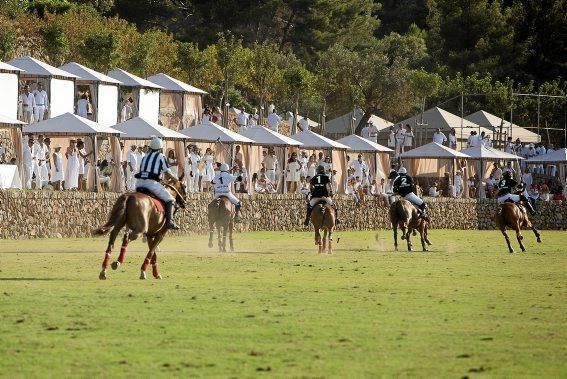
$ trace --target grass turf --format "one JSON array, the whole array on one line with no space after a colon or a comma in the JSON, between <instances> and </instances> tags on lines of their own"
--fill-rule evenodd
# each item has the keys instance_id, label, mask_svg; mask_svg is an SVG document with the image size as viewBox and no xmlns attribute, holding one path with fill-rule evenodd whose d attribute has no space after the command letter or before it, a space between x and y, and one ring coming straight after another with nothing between
<instances>
[{"instance_id":1,"label":"grass turf","mask_svg":"<svg viewBox=\"0 0 567 379\"><path fill-rule=\"evenodd\" d=\"M524 232L528 254L508 254L503 237L496 231L459 231L431 230L432 252L392 252L391 232L339 232L334 256L317 256L310 233L251 233L235 235L236 252L221 254L207 248L205 235L165 239L158 257L163 280L138 280L139 267L145 254L145 245L138 241L131 245L124 266L109 273L109 281L98 281L98 273L107 239L85 239L2 241L0 246L0 377L103 377L176 376L379 377L460 377L477 375L559 377L567 375L567 306L567 232L543 231L543 244L536 244L531 231Z\"/></svg>"}]
</instances>

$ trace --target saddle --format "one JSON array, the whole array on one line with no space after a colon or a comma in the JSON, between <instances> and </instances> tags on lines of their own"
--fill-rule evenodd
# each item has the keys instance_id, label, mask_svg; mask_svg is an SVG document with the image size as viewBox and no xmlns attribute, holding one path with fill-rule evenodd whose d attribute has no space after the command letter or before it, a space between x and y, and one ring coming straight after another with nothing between
<instances>
[{"instance_id":1,"label":"saddle","mask_svg":"<svg viewBox=\"0 0 567 379\"><path fill-rule=\"evenodd\" d=\"M158 198L150 191L144 188L140 188L135 192L143 194L148 196L152 202L157 212L164 213L165 211L165 204L162 200Z\"/></svg>"}]
</instances>

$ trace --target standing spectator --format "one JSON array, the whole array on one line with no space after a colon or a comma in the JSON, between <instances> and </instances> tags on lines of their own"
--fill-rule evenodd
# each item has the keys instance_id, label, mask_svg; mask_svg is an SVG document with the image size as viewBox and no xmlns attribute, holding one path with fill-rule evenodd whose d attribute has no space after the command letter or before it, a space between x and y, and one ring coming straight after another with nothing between
<instances>
[{"instance_id":1,"label":"standing spectator","mask_svg":"<svg viewBox=\"0 0 567 379\"><path fill-rule=\"evenodd\" d=\"M207 106L206 105L203 111L203 116L202 121L204 122L211 121L211 111L209 107Z\"/></svg>"},{"instance_id":2,"label":"standing spectator","mask_svg":"<svg viewBox=\"0 0 567 379\"><path fill-rule=\"evenodd\" d=\"M34 95L30 91L30 86L26 85L24 88L24 92L19 96L19 102L22 108L22 121L28 123L28 124L32 122L33 114L36 107L35 99Z\"/></svg>"},{"instance_id":3,"label":"standing spectator","mask_svg":"<svg viewBox=\"0 0 567 379\"><path fill-rule=\"evenodd\" d=\"M387 133L387 147L388 147L395 151L396 147L396 140L395 136L394 127L392 126L390 126Z\"/></svg>"},{"instance_id":4,"label":"standing spectator","mask_svg":"<svg viewBox=\"0 0 567 379\"><path fill-rule=\"evenodd\" d=\"M309 180L308 182L305 176L301 176L300 181L299 188L299 192L304 195L306 195L310 193L310 189Z\"/></svg>"},{"instance_id":5,"label":"standing spectator","mask_svg":"<svg viewBox=\"0 0 567 379\"><path fill-rule=\"evenodd\" d=\"M78 190L86 190L86 180L85 175L86 171L85 166L86 168L86 160L91 153L87 154L84 143L80 138L77 142L78 162L79 160L78 169Z\"/></svg>"},{"instance_id":6,"label":"standing spectator","mask_svg":"<svg viewBox=\"0 0 567 379\"><path fill-rule=\"evenodd\" d=\"M33 173L35 177L35 189L42 189L42 166L45 162L45 154L39 143L39 139L44 137L40 135L37 140L34 141L33 150L33 159L32 163L33 167Z\"/></svg>"},{"instance_id":7,"label":"standing spectator","mask_svg":"<svg viewBox=\"0 0 567 379\"><path fill-rule=\"evenodd\" d=\"M511 173L512 178L514 178L516 173L512 166L512 162L510 161L508 161L505 168L502 171L502 173L509 172Z\"/></svg>"},{"instance_id":8,"label":"standing spectator","mask_svg":"<svg viewBox=\"0 0 567 379\"><path fill-rule=\"evenodd\" d=\"M309 120L308 120L307 116L305 116L299 121L298 125L300 130L302 131L306 131L310 130L309 124Z\"/></svg>"},{"instance_id":9,"label":"standing spectator","mask_svg":"<svg viewBox=\"0 0 567 379\"><path fill-rule=\"evenodd\" d=\"M457 198L461 198L463 194L464 190L463 180L462 176L462 172L461 170L457 170L454 179L454 189L455 197Z\"/></svg>"},{"instance_id":10,"label":"standing spectator","mask_svg":"<svg viewBox=\"0 0 567 379\"><path fill-rule=\"evenodd\" d=\"M301 164L297 159L297 153L293 152L287 163L286 168L286 175L287 191L291 193L297 192L298 183L300 179Z\"/></svg>"},{"instance_id":11,"label":"standing spectator","mask_svg":"<svg viewBox=\"0 0 567 379\"><path fill-rule=\"evenodd\" d=\"M78 150L76 146L76 139L71 139L68 146L66 150L67 166L65 176L65 189L69 190L78 188L79 168Z\"/></svg>"},{"instance_id":12,"label":"standing spectator","mask_svg":"<svg viewBox=\"0 0 567 379\"><path fill-rule=\"evenodd\" d=\"M332 169L331 158L330 156L326 156L323 162L320 163L320 165L324 167L326 176L327 175L330 176Z\"/></svg>"},{"instance_id":13,"label":"standing spectator","mask_svg":"<svg viewBox=\"0 0 567 379\"><path fill-rule=\"evenodd\" d=\"M275 184L276 176L276 170L279 169L279 163L276 157L273 149L269 149L268 154L264 158L262 162L262 166L264 167L266 177L271 183Z\"/></svg>"},{"instance_id":14,"label":"standing spectator","mask_svg":"<svg viewBox=\"0 0 567 379\"><path fill-rule=\"evenodd\" d=\"M124 122L134 117L134 103L132 97L130 97L124 101L123 104L120 115L121 122Z\"/></svg>"},{"instance_id":15,"label":"standing spectator","mask_svg":"<svg viewBox=\"0 0 567 379\"><path fill-rule=\"evenodd\" d=\"M368 121L361 130L361 132L360 136L365 139L369 139L369 126Z\"/></svg>"},{"instance_id":16,"label":"standing spectator","mask_svg":"<svg viewBox=\"0 0 567 379\"><path fill-rule=\"evenodd\" d=\"M363 161L363 157L362 154L358 154L358 158L351 165L351 166L354 170L354 176L362 177L363 176L363 172L367 172L368 168L367 164Z\"/></svg>"},{"instance_id":17,"label":"standing spectator","mask_svg":"<svg viewBox=\"0 0 567 379\"><path fill-rule=\"evenodd\" d=\"M257 119L255 118L253 114L249 114L247 121L247 126L248 128L252 128L257 127L258 123L257 124Z\"/></svg>"},{"instance_id":18,"label":"standing spectator","mask_svg":"<svg viewBox=\"0 0 567 379\"><path fill-rule=\"evenodd\" d=\"M215 175L214 168L214 154L211 148L207 148L203 157L203 160L205 164L205 169L202 174L202 178L203 186L202 190L206 192L210 191L210 184Z\"/></svg>"},{"instance_id":19,"label":"standing spectator","mask_svg":"<svg viewBox=\"0 0 567 379\"><path fill-rule=\"evenodd\" d=\"M46 119L45 115L49 108L49 100L47 92L43 88L42 83L37 83L37 88L33 92L35 100L34 116L35 122L39 122Z\"/></svg>"},{"instance_id":20,"label":"standing spectator","mask_svg":"<svg viewBox=\"0 0 567 379\"><path fill-rule=\"evenodd\" d=\"M77 102L76 107L76 114L81 117L86 118L88 118L88 110L89 104L88 99L86 93L83 93Z\"/></svg>"},{"instance_id":21,"label":"standing spectator","mask_svg":"<svg viewBox=\"0 0 567 379\"><path fill-rule=\"evenodd\" d=\"M402 153L412 148L414 135L409 124L406 124L404 134L404 141L403 146Z\"/></svg>"},{"instance_id":22,"label":"standing spectator","mask_svg":"<svg viewBox=\"0 0 567 379\"><path fill-rule=\"evenodd\" d=\"M138 157L136 153L137 147L136 145L131 145L131 150L127 152L126 157L127 166L126 171L126 189L129 191L135 191L136 181L135 175L138 171Z\"/></svg>"},{"instance_id":23,"label":"standing spectator","mask_svg":"<svg viewBox=\"0 0 567 379\"><path fill-rule=\"evenodd\" d=\"M467 147L473 147L473 140L475 135L475 131L471 131L469 137L467 139Z\"/></svg>"},{"instance_id":24,"label":"standing spectator","mask_svg":"<svg viewBox=\"0 0 567 379\"><path fill-rule=\"evenodd\" d=\"M221 124L222 122L222 113L219 109L218 107L214 107L212 112L211 115L211 121L214 123ZM211 180L212 182L212 179Z\"/></svg>"},{"instance_id":25,"label":"standing spectator","mask_svg":"<svg viewBox=\"0 0 567 379\"><path fill-rule=\"evenodd\" d=\"M495 179L493 174L491 173L489 177L486 181L486 189L487 197L490 198L494 198L497 191L497 184L500 182Z\"/></svg>"},{"instance_id":26,"label":"standing spectator","mask_svg":"<svg viewBox=\"0 0 567 379\"><path fill-rule=\"evenodd\" d=\"M238 115L237 114L236 122L239 128L240 135L241 134L242 134L246 131L247 127L247 121L248 121L246 116L244 106Z\"/></svg>"},{"instance_id":27,"label":"standing spectator","mask_svg":"<svg viewBox=\"0 0 567 379\"><path fill-rule=\"evenodd\" d=\"M396 143L396 152L395 156L398 157L402 153L403 149L403 145L405 136L405 132L401 123L400 123L395 133Z\"/></svg>"},{"instance_id":28,"label":"standing spectator","mask_svg":"<svg viewBox=\"0 0 567 379\"><path fill-rule=\"evenodd\" d=\"M492 145L491 139L489 134L485 134L485 132L483 132L481 133L485 135L482 136L481 144L485 147L491 147Z\"/></svg>"},{"instance_id":29,"label":"standing spectator","mask_svg":"<svg viewBox=\"0 0 567 379\"><path fill-rule=\"evenodd\" d=\"M471 198L475 198L476 196L476 184L474 178L475 177L469 177L469 179L467 182L467 183L469 190L469 197Z\"/></svg>"},{"instance_id":30,"label":"standing spectator","mask_svg":"<svg viewBox=\"0 0 567 379\"><path fill-rule=\"evenodd\" d=\"M307 166L307 170L308 174L306 175L310 178L312 178L316 175L316 171L318 164L316 157L317 156L313 153L309 158L309 160Z\"/></svg>"},{"instance_id":31,"label":"standing spectator","mask_svg":"<svg viewBox=\"0 0 567 379\"><path fill-rule=\"evenodd\" d=\"M511 154L515 154L514 144L512 140L512 137L508 137L504 147L504 151L507 153Z\"/></svg>"},{"instance_id":32,"label":"standing spectator","mask_svg":"<svg viewBox=\"0 0 567 379\"><path fill-rule=\"evenodd\" d=\"M37 159L39 171L39 179L41 182L40 188L48 184L49 182L49 172L48 168L49 156L50 152L49 148L45 142L43 135L39 135L38 138L37 155L38 155Z\"/></svg>"},{"instance_id":33,"label":"standing spectator","mask_svg":"<svg viewBox=\"0 0 567 379\"><path fill-rule=\"evenodd\" d=\"M63 172L63 167L62 163L63 163L61 150L61 146L62 145L58 144L54 146L54 151L52 157L53 161L53 165L51 171L51 183L57 191L62 189L61 185L61 181L62 181L64 177Z\"/></svg>"},{"instance_id":34,"label":"standing spectator","mask_svg":"<svg viewBox=\"0 0 567 379\"><path fill-rule=\"evenodd\" d=\"M541 142L536 145L535 152L535 153L538 157L540 155L544 155L547 153L546 149ZM545 173L543 164L537 164L535 167L535 173L543 174Z\"/></svg>"},{"instance_id":35,"label":"standing spectator","mask_svg":"<svg viewBox=\"0 0 567 379\"><path fill-rule=\"evenodd\" d=\"M177 178L178 176L178 164L175 153L174 149L170 149L168 152L167 158L167 162L168 166L170 169L173 176Z\"/></svg>"},{"instance_id":36,"label":"standing spectator","mask_svg":"<svg viewBox=\"0 0 567 379\"><path fill-rule=\"evenodd\" d=\"M451 128L448 138L450 148L456 150L457 148L457 143L456 130L455 128Z\"/></svg>"},{"instance_id":37,"label":"standing spectator","mask_svg":"<svg viewBox=\"0 0 567 379\"><path fill-rule=\"evenodd\" d=\"M34 156L34 140L32 136L29 136L27 145L22 146L23 148L23 163L25 182L25 189L31 189L32 187L33 168Z\"/></svg>"},{"instance_id":38,"label":"standing spectator","mask_svg":"<svg viewBox=\"0 0 567 379\"><path fill-rule=\"evenodd\" d=\"M372 142L377 143L378 131L378 129L373 123L371 119L368 123L368 139Z\"/></svg>"},{"instance_id":39,"label":"standing spectator","mask_svg":"<svg viewBox=\"0 0 567 379\"><path fill-rule=\"evenodd\" d=\"M141 164L141 161L145 154L143 150L143 148L140 144L140 146L138 146L136 153L136 159L137 165L135 169L136 172L139 172Z\"/></svg>"},{"instance_id":40,"label":"standing spectator","mask_svg":"<svg viewBox=\"0 0 567 379\"><path fill-rule=\"evenodd\" d=\"M301 168L300 175L304 177L308 176L307 175L307 166L309 159L308 159L306 151L302 151L300 157L298 158L299 164L300 162Z\"/></svg>"},{"instance_id":41,"label":"standing spectator","mask_svg":"<svg viewBox=\"0 0 567 379\"><path fill-rule=\"evenodd\" d=\"M530 168L531 167L527 167L522 175L521 181L524 183L525 183L526 187L524 188L528 188L532 185L533 181L532 174Z\"/></svg>"},{"instance_id":42,"label":"standing spectator","mask_svg":"<svg viewBox=\"0 0 567 379\"><path fill-rule=\"evenodd\" d=\"M555 165L547 165L547 169L549 170L549 175L554 177L556 174L557 169ZM549 143L546 153L549 154L555 151L554 149L554 145ZM567 186L565 186L566 187L567 189Z\"/></svg>"},{"instance_id":43,"label":"standing spectator","mask_svg":"<svg viewBox=\"0 0 567 379\"><path fill-rule=\"evenodd\" d=\"M447 140L447 138L444 133L442 133L440 128L439 129L438 127L433 135L432 141L439 144L443 145Z\"/></svg>"},{"instance_id":44,"label":"standing spectator","mask_svg":"<svg viewBox=\"0 0 567 379\"><path fill-rule=\"evenodd\" d=\"M279 128L279 124L281 120L281 117L277 115L275 107L270 115L269 113L269 115L267 120L268 122L268 127L273 131L278 132Z\"/></svg>"},{"instance_id":45,"label":"standing spectator","mask_svg":"<svg viewBox=\"0 0 567 379\"><path fill-rule=\"evenodd\" d=\"M495 166L492 172L492 174L496 182L498 182L501 180L503 172L502 173L502 169L499 163L495 163Z\"/></svg>"},{"instance_id":46,"label":"standing spectator","mask_svg":"<svg viewBox=\"0 0 567 379\"><path fill-rule=\"evenodd\" d=\"M201 155L200 155L198 147L194 145L190 154L189 153L190 165L189 185L188 187L190 192L200 192L200 185L201 173L200 166L202 159Z\"/></svg>"},{"instance_id":47,"label":"standing spectator","mask_svg":"<svg viewBox=\"0 0 567 379\"><path fill-rule=\"evenodd\" d=\"M240 145L236 145L235 149L234 164L239 166L240 167L245 167L243 154L241 150L241 146Z\"/></svg>"}]
</instances>

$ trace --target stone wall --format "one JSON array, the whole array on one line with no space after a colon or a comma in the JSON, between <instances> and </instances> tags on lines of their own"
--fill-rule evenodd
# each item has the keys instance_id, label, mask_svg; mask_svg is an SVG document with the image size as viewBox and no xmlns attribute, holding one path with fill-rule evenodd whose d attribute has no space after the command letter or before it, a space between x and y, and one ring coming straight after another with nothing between
<instances>
[{"instance_id":1,"label":"stone wall","mask_svg":"<svg viewBox=\"0 0 567 379\"><path fill-rule=\"evenodd\" d=\"M55 237L88 237L92 229L104 223L113 204L119 195L114 193L98 193L43 191L0 191L0 239ZM259 231L263 230L284 231L293 231L306 230L302 225L305 209L304 197L300 195L238 195L243 200L244 222L236 226L238 231ZM464 229L491 229L495 227L491 219L496 206L494 200L479 201L471 199L426 199L429 205L433 228ZM388 209L384 207L379 207L373 199L367 200L366 205L359 207L355 206L352 198L343 195L336 198L340 206L341 229L366 230L389 228ZM182 227L181 234L192 233L205 233L208 229L206 214L206 207L211 198L211 194L190 194L188 200L188 209L178 211L176 218ZM540 214L532 218L539 229L567 229L567 203L563 202L539 203Z\"/></svg>"}]
</instances>

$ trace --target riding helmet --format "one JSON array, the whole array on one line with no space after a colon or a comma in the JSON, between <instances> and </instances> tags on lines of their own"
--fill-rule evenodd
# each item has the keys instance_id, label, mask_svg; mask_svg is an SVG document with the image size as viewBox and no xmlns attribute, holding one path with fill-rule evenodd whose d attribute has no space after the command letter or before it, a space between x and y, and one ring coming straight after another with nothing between
<instances>
[{"instance_id":1,"label":"riding helmet","mask_svg":"<svg viewBox=\"0 0 567 379\"><path fill-rule=\"evenodd\" d=\"M150 149L155 150L159 150L163 148L163 144L162 140L158 137L153 137L149 145Z\"/></svg>"},{"instance_id":2,"label":"riding helmet","mask_svg":"<svg viewBox=\"0 0 567 379\"><path fill-rule=\"evenodd\" d=\"M222 165L221 163L220 170L222 172L228 172L230 169L229 165L227 163L223 163Z\"/></svg>"},{"instance_id":3,"label":"riding helmet","mask_svg":"<svg viewBox=\"0 0 567 379\"><path fill-rule=\"evenodd\" d=\"M325 173L325 167L321 165L320 164L317 168L317 173L321 174Z\"/></svg>"}]
</instances>

